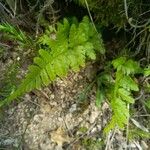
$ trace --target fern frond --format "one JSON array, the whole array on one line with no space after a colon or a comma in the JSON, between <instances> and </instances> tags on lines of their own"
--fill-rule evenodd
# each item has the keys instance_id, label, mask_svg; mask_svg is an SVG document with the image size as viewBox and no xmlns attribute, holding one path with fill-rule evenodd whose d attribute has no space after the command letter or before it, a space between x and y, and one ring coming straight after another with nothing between
<instances>
[{"instance_id":1,"label":"fern frond","mask_svg":"<svg viewBox=\"0 0 150 150\"><path fill-rule=\"evenodd\" d=\"M123 129L126 124L127 124L129 116L129 111L127 107L128 104L132 104L134 103L134 99L132 95L132 91L139 91L138 84L132 79L134 74L137 73L140 69L140 67L137 62L134 61L130 59L129 60L125 57L121 57L112 61L112 63L115 69L117 70L115 74L115 79L114 88L112 89L110 89L109 100L110 98L110 103L113 113L112 119L111 119L110 123L106 126L105 131L106 132L107 132L114 128L117 126L121 129Z\"/></svg>"},{"instance_id":2,"label":"fern frond","mask_svg":"<svg viewBox=\"0 0 150 150\"><path fill-rule=\"evenodd\" d=\"M92 59L96 59L96 55L95 51L104 52L104 48L103 45L99 45L99 46L94 43L91 42L91 38L96 38L97 40L97 36L98 36L94 30L92 25L89 21L88 17L84 17L81 23L77 26L74 24L70 25L68 21L69 20L64 19L63 23L58 23L56 30L56 38L50 38L50 35L45 35L41 37L40 41L41 45L45 45L45 43L48 47L48 50L40 49L39 52L39 56L34 58L34 64L29 67L29 70L26 76L26 77L16 91L13 93L4 101L0 105L1 106L6 102L8 103L27 92L29 92L34 89L40 89L44 86L46 86L56 79L57 77L61 77L66 76L70 68L74 71L78 71L80 67L85 65L86 58ZM102 44L102 42L103 41L98 41L100 42L96 44Z\"/></svg>"}]
</instances>

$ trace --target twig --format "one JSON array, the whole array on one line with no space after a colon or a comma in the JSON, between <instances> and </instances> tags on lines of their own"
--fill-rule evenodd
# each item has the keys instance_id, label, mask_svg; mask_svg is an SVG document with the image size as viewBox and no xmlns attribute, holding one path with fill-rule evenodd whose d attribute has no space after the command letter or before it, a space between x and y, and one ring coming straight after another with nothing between
<instances>
[{"instance_id":1,"label":"twig","mask_svg":"<svg viewBox=\"0 0 150 150\"><path fill-rule=\"evenodd\" d=\"M150 10L147 11L139 15L140 16L145 15L145 14L150 12Z\"/></svg>"},{"instance_id":2,"label":"twig","mask_svg":"<svg viewBox=\"0 0 150 150\"><path fill-rule=\"evenodd\" d=\"M143 43L144 43L147 36L147 31L145 31L144 36L140 42L139 46L138 46L137 50L133 56L134 57L139 53L143 45Z\"/></svg>"},{"instance_id":3,"label":"twig","mask_svg":"<svg viewBox=\"0 0 150 150\"><path fill-rule=\"evenodd\" d=\"M8 9L0 2L0 5L4 8L7 13L9 13L12 18L13 18L13 16L10 10Z\"/></svg>"},{"instance_id":4,"label":"twig","mask_svg":"<svg viewBox=\"0 0 150 150\"><path fill-rule=\"evenodd\" d=\"M147 43L147 49L146 47L147 52L148 64L150 60L150 34L148 34L147 41L148 45Z\"/></svg>"},{"instance_id":5,"label":"twig","mask_svg":"<svg viewBox=\"0 0 150 150\"><path fill-rule=\"evenodd\" d=\"M139 150L143 150L141 146L139 145L140 144L134 141L134 143L138 149Z\"/></svg>"},{"instance_id":6,"label":"twig","mask_svg":"<svg viewBox=\"0 0 150 150\"><path fill-rule=\"evenodd\" d=\"M98 32L94 23L92 16L90 12L89 6L87 0L84 0L86 5L89 16L94 28L97 33L98 33Z\"/></svg>"},{"instance_id":7,"label":"twig","mask_svg":"<svg viewBox=\"0 0 150 150\"><path fill-rule=\"evenodd\" d=\"M109 150L110 145L109 147L110 144L108 143L110 143L111 133L110 131L107 137L107 140L105 150Z\"/></svg>"},{"instance_id":8,"label":"twig","mask_svg":"<svg viewBox=\"0 0 150 150\"><path fill-rule=\"evenodd\" d=\"M140 90L140 95L134 99L137 100L138 100L142 98L144 94L144 91L142 90Z\"/></svg>"},{"instance_id":9,"label":"twig","mask_svg":"<svg viewBox=\"0 0 150 150\"><path fill-rule=\"evenodd\" d=\"M126 146L127 144L128 146L128 142L129 132L129 119L130 117L128 115L127 120L126 133ZM130 107L129 103L127 106L128 112L130 108ZM125 150L127 150L127 146L125 148Z\"/></svg>"},{"instance_id":10,"label":"twig","mask_svg":"<svg viewBox=\"0 0 150 150\"><path fill-rule=\"evenodd\" d=\"M5 47L11 48L12 47L8 45L0 42L0 46Z\"/></svg>"},{"instance_id":11,"label":"twig","mask_svg":"<svg viewBox=\"0 0 150 150\"><path fill-rule=\"evenodd\" d=\"M13 17L14 19L16 15L17 5L17 0L15 0L15 6L13 12L14 13Z\"/></svg>"},{"instance_id":12,"label":"twig","mask_svg":"<svg viewBox=\"0 0 150 150\"><path fill-rule=\"evenodd\" d=\"M150 114L147 114L143 115L134 115L133 118L136 117L150 117Z\"/></svg>"},{"instance_id":13,"label":"twig","mask_svg":"<svg viewBox=\"0 0 150 150\"><path fill-rule=\"evenodd\" d=\"M41 108L41 106L37 103L29 99L28 100L28 101ZM25 101L25 98L24 99Z\"/></svg>"},{"instance_id":14,"label":"twig","mask_svg":"<svg viewBox=\"0 0 150 150\"><path fill-rule=\"evenodd\" d=\"M129 18L128 13L128 11L127 0L124 0L124 6L126 18L131 27L136 28L143 28L147 27L148 28L149 23L150 25L150 19L148 19L146 23L142 25L136 25L132 23L133 19L131 18Z\"/></svg>"},{"instance_id":15,"label":"twig","mask_svg":"<svg viewBox=\"0 0 150 150\"><path fill-rule=\"evenodd\" d=\"M129 46L135 39L136 38L146 30L145 28L142 30L133 37L130 42L126 44L125 48Z\"/></svg>"},{"instance_id":16,"label":"twig","mask_svg":"<svg viewBox=\"0 0 150 150\"><path fill-rule=\"evenodd\" d=\"M66 128L70 136L73 137L73 133L69 130L68 125L65 120L63 115L63 121Z\"/></svg>"},{"instance_id":17,"label":"twig","mask_svg":"<svg viewBox=\"0 0 150 150\"><path fill-rule=\"evenodd\" d=\"M38 6L39 2L39 0L37 0L35 5L33 6L32 7L27 13L18 15L18 18L22 18L27 16L28 15ZM23 10L22 5L20 0L20 4L21 10L22 8Z\"/></svg>"}]
</instances>

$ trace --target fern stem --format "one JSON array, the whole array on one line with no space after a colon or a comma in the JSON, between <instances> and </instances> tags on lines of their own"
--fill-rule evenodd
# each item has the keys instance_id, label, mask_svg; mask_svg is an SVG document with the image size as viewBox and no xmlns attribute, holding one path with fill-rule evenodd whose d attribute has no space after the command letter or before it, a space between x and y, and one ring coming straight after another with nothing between
<instances>
[{"instance_id":1,"label":"fern stem","mask_svg":"<svg viewBox=\"0 0 150 150\"><path fill-rule=\"evenodd\" d=\"M127 144L125 145L128 145L128 141L129 131L129 119L130 115L129 117L128 115L127 120L126 133L126 143ZM128 103L127 106L128 112L130 108L130 105ZM127 146L126 146L126 148L124 149L127 150Z\"/></svg>"},{"instance_id":2,"label":"fern stem","mask_svg":"<svg viewBox=\"0 0 150 150\"><path fill-rule=\"evenodd\" d=\"M89 16L93 26L96 32L98 33L98 32L94 23L93 18L90 12L89 6L87 0L84 0L86 5Z\"/></svg>"}]
</instances>

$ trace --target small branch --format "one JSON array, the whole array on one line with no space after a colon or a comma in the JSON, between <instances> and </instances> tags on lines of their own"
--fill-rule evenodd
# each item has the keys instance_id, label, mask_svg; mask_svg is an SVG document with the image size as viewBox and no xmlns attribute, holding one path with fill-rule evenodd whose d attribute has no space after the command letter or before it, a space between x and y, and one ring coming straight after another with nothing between
<instances>
[{"instance_id":1,"label":"small branch","mask_svg":"<svg viewBox=\"0 0 150 150\"><path fill-rule=\"evenodd\" d=\"M144 94L144 91L142 90L141 89L140 94L139 96L135 98L136 101L142 98Z\"/></svg>"},{"instance_id":2,"label":"small branch","mask_svg":"<svg viewBox=\"0 0 150 150\"><path fill-rule=\"evenodd\" d=\"M128 144L129 131L129 118L131 117L128 116L127 120L126 133L126 145L129 145ZM128 103L127 108L129 112L130 109L130 105ZM126 148L124 149L127 150L127 146L126 146Z\"/></svg>"},{"instance_id":3,"label":"small branch","mask_svg":"<svg viewBox=\"0 0 150 150\"><path fill-rule=\"evenodd\" d=\"M128 13L128 11L127 0L124 0L124 6L126 18L131 27L136 28L143 28L147 27L150 23L150 19L148 19L146 23L142 25L136 25L132 23L133 19L131 18L129 18Z\"/></svg>"},{"instance_id":4,"label":"small branch","mask_svg":"<svg viewBox=\"0 0 150 150\"><path fill-rule=\"evenodd\" d=\"M92 16L90 12L89 6L87 0L85 0L85 2L89 16L95 30L97 33L97 30L93 20Z\"/></svg>"},{"instance_id":5,"label":"small branch","mask_svg":"<svg viewBox=\"0 0 150 150\"><path fill-rule=\"evenodd\" d=\"M0 2L0 4L5 10L9 15L10 13L10 15L13 19L13 16L10 10L8 9Z\"/></svg>"}]
</instances>

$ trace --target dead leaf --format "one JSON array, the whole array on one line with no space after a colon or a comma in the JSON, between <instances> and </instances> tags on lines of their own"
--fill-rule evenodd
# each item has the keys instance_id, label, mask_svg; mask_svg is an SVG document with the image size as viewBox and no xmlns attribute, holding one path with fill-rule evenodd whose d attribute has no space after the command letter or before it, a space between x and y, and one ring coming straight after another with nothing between
<instances>
[{"instance_id":1,"label":"dead leaf","mask_svg":"<svg viewBox=\"0 0 150 150\"><path fill-rule=\"evenodd\" d=\"M64 142L69 142L70 140L69 136L67 135L63 128L59 127L58 129L50 133L51 137L51 140L56 143L57 143L59 147L63 147L62 146Z\"/></svg>"},{"instance_id":2,"label":"dead leaf","mask_svg":"<svg viewBox=\"0 0 150 150\"><path fill-rule=\"evenodd\" d=\"M149 133L149 130L137 121L135 119L131 118L131 120L136 127L144 131Z\"/></svg>"}]
</instances>

